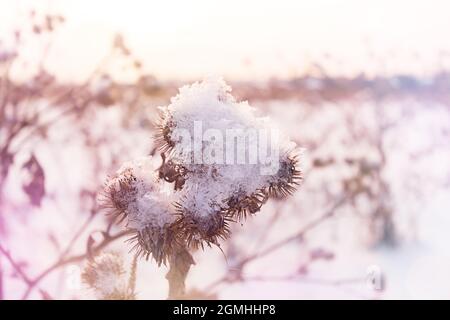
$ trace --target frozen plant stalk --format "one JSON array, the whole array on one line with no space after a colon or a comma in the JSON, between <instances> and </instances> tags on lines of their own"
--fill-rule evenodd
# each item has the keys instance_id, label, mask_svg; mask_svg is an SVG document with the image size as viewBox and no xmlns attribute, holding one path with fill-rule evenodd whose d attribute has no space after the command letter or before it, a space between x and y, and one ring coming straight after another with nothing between
<instances>
[{"instance_id":1,"label":"frozen plant stalk","mask_svg":"<svg viewBox=\"0 0 450 320\"><path fill-rule=\"evenodd\" d=\"M104 204L120 221L127 220L126 226L135 233L132 239L137 253L147 258L152 257L158 265L170 263L170 270L167 276L170 286L170 298L182 297L184 291L184 281L190 267L194 262L189 252L193 250L219 244L230 236L230 223L242 221L248 216L257 213L269 198L282 198L293 193L302 179L295 150L296 146L286 137L281 136L269 118L256 117L254 109L245 102L237 102L230 93L231 89L222 79L205 81L182 87L178 95L173 98L168 106L161 108L161 118L157 126L156 140L162 158L148 157L127 163L107 182L104 192Z\"/></svg>"}]
</instances>

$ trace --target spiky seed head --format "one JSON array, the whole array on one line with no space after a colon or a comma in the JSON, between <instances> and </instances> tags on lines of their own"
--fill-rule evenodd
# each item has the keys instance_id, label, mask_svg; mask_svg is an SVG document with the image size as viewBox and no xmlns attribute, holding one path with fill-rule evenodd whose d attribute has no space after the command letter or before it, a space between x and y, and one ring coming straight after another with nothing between
<instances>
[{"instance_id":1,"label":"spiky seed head","mask_svg":"<svg viewBox=\"0 0 450 320\"><path fill-rule=\"evenodd\" d=\"M172 132L175 127L175 124L168 110L163 109L159 109L159 118L155 125L156 129L156 133L154 134L154 138L156 145L161 152L166 153L171 150L172 150L175 145L175 141L173 141L171 136Z\"/></svg>"},{"instance_id":2,"label":"spiky seed head","mask_svg":"<svg viewBox=\"0 0 450 320\"><path fill-rule=\"evenodd\" d=\"M101 207L107 209L108 213L114 216L120 222L126 218L129 205L133 202L137 200L138 191L136 185L137 179L132 170L129 168L118 173L114 176L109 178L100 196L100 201Z\"/></svg>"},{"instance_id":3,"label":"spiky seed head","mask_svg":"<svg viewBox=\"0 0 450 320\"><path fill-rule=\"evenodd\" d=\"M279 169L277 173L274 178L274 181L270 182L267 190L267 194L271 197L280 199L292 195L297 189L303 179L301 170L299 168L299 164L298 155L286 154L280 161Z\"/></svg>"},{"instance_id":4,"label":"spiky seed head","mask_svg":"<svg viewBox=\"0 0 450 320\"><path fill-rule=\"evenodd\" d=\"M135 299L134 291L129 288L123 259L118 253L112 252L106 252L94 257L87 262L82 274L82 281L86 284L93 290L100 299L109 300L130 300Z\"/></svg>"},{"instance_id":5,"label":"spiky seed head","mask_svg":"<svg viewBox=\"0 0 450 320\"><path fill-rule=\"evenodd\" d=\"M130 239L134 244L134 248L138 254L147 258L153 257L159 265L166 262L168 256L171 254L175 239L170 229L171 224L175 219L173 214L172 201L173 193L163 184L158 177L158 170L153 158L149 157L148 158L130 162L124 165L108 183L104 193L106 194L105 201L115 214L126 220L126 226L134 232L134 236Z\"/></svg>"},{"instance_id":6,"label":"spiky seed head","mask_svg":"<svg viewBox=\"0 0 450 320\"><path fill-rule=\"evenodd\" d=\"M261 208L263 204L268 200L268 196L264 189L256 191L250 195L248 195L242 191L238 192L232 196L226 201L227 207L223 209L227 216L228 216L239 221L244 220L250 215L257 213Z\"/></svg>"},{"instance_id":7,"label":"spiky seed head","mask_svg":"<svg viewBox=\"0 0 450 320\"><path fill-rule=\"evenodd\" d=\"M175 249L179 246L172 225L167 225L162 228L156 228L152 226L147 226L142 229L135 231L135 235L127 241L134 243L132 250L134 250L138 256L142 256L146 259L153 258L159 267L162 264L166 265L169 258L173 253Z\"/></svg>"},{"instance_id":8,"label":"spiky seed head","mask_svg":"<svg viewBox=\"0 0 450 320\"><path fill-rule=\"evenodd\" d=\"M187 208L183 207L182 203L176 203L177 218L172 227L177 236L178 242L185 244L188 248L197 249L204 249L205 246L218 245L220 240L225 240L230 236L231 232L229 225L233 220L223 212L219 211L214 214L203 215L193 212L189 212Z\"/></svg>"}]
</instances>

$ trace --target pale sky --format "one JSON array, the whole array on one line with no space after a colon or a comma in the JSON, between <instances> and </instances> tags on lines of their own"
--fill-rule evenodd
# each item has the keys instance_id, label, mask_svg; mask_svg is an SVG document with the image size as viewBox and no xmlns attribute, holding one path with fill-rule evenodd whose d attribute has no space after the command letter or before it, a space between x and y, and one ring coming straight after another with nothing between
<instances>
[{"instance_id":1,"label":"pale sky","mask_svg":"<svg viewBox=\"0 0 450 320\"><path fill-rule=\"evenodd\" d=\"M79 80L86 76L104 56L116 32L121 32L129 46L143 62L145 70L163 79L195 79L210 75L222 75L228 78L241 79L263 79L274 76L283 77L302 74L317 60L332 74L352 75L361 72L369 74L384 73L413 72L420 75L436 68L442 51L450 51L450 1L418 0L318 0L298 1L292 0L256 1L166 0L162 1L108 0L97 0L19 1L0 0L0 38L4 38L14 26L25 23L29 9L38 4L38 11L48 10L63 14L68 21L54 36L46 65L61 78L67 80ZM31 60L40 58L38 44L32 44L26 51ZM124 71L117 76L126 79L133 76ZM450 66L450 55L445 63Z\"/></svg>"}]
</instances>

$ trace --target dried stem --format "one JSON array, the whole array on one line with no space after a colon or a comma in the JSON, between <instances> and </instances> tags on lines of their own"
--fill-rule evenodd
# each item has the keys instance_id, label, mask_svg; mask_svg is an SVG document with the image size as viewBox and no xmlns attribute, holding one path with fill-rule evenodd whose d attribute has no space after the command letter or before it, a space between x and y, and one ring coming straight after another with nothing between
<instances>
[{"instance_id":1,"label":"dried stem","mask_svg":"<svg viewBox=\"0 0 450 320\"><path fill-rule=\"evenodd\" d=\"M185 281L189 272L191 265L195 264L192 256L189 252L185 247L180 247L169 259L169 263L170 267L166 277L168 281L169 285L169 292L168 299L179 299L183 297L185 293Z\"/></svg>"}]
</instances>

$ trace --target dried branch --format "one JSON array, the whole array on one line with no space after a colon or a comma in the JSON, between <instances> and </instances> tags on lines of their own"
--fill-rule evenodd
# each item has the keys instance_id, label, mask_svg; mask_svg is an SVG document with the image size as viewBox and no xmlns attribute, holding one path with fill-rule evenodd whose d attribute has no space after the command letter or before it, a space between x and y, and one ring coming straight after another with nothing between
<instances>
[{"instance_id":1,"label":"dried branch","mask_svg":"<svg viewBox=\"0 0 450 320\"><path fill-rule=\"evenodd\" d=\"M80 228L74 235L70 241L68 245L65 250L61 253L60 259L64 258L65 257L69 254L76 242L82 234L83 234L94 219L95 218L95 214L90 214L89 216Z\"/></svg>"},{"instance_id":2,"label":"dried branch","mask_svg":"<svg viewBox=\"0 0 450 320\"><path fill-rule=\"evenodd\" d=\"M87 258L88 253L86 253L65 258L61 255L59 259L39 274L34 278L29 277L22 269L19 263L15 261L8 250L6 250L0 243L0 252L8 261L14 270L20 277L27 286L26 290L22 297L23 300L27 299L35 287L46 277L54 271L66 265L71 264L77 263ZM97 253L110 244L114 241L126 235L130 234L129 231L123 231L114 235L110 235L106 234L103 240L97 245L92 248L91 253Z\"/></svg>"},{"instance_id":3,"label":"dried branch","mask_svg":"<svg viewBox=\"0 0 450 320\"><path fill-rule=\"evenodd\" d=\"M66 265L80 262L87 258L89 253L87 251L86 253L72 256L68 258L63 259L59 259L53 264L43 271L30 282L27 289L21 298L24 300L28 298L32 291L37 285L41 281L47 276L54 271ZM99 252L114 241L125 236L130 234L130 230L120 232L115 235L111 236L106 233L103 240L97 245L91 248L91 253L95 254Z\"/></svg>"},{"instance_id":4,"label":"dried branch","mask_svg":"<svg viewBox=\"0 0 450 320\"><path fill-rule=\"evenodd\" d=\"M247 277L243 278L243 281L252 281L259 282L272 281L279 282L291 281L322 285L331 286L337 286L350 285L362 283L366 282L366 277L345 278L341 279L326 279L316 278L301 276L294 274L295 275L281 276L267 276L259 277L261 276Z\"/></svg>"},{"instance_id":5,"label":"dried branch","mask_svg":"<svg viewBox=\"0 0 450 320\"><path fill-rule=\"evenodd\" d=\"M10 250L5 249L0 243L0 252L7 260L15 271L27 285L31 285L32 281L26 274L22 269L19 263L16 262L9 251Z\"/></svg>"},{"instance_id":6,"label":"dried branch","mask_svg":"<svg viewBox=\"0 0 450 320\"><path fill-rule=\"evenodd\" d=\"M258 259L269 254L292 242L303 238L305 234L333 216L336 210L346 202L346 198L347 197L343 196L330 208L324 213L320 216L308 224L299 231L293 235L282 240L274 244L259 252L253 254L243 259L241 263L241 266L248 263L253 260Z\"/></svg>"},{"instance_id":7,"label":"dried branch","mask_svg":"<svg viewBox=\"0 0 450 320\"><path fill-rule=\"evenodd\" d=\"M236 272L228 273L222 277L210 284L204 291L209 292L215 288L219 285L226 282L239 281L244 281L249 278L244 278L242 275L242 271L245 266L249 263L268 255L271 253L292 242L303 238L306 234L308 232L334 216L335 211L344 204L346 203L348 197L342 196L334 204L334 205L317 218L308 224L296 233L291 236L279 241L263 250L250 255L244 258L239 262L238 261L236 270L238 274L236 276Z\"/></svg>"}]
</instances>

